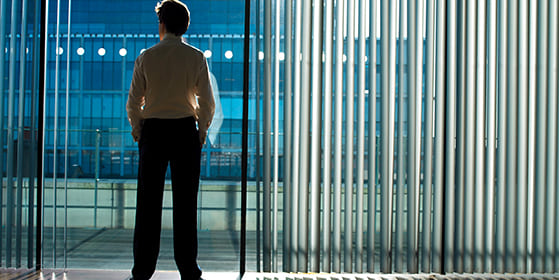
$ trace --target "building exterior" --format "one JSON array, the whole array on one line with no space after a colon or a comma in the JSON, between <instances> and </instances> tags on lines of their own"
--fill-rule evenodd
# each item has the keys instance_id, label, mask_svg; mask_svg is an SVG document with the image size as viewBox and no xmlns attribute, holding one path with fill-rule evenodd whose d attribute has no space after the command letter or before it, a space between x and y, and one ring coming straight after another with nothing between
<instances>
[{"instance_id":1,"label":"building exterior","mask_svg":"<svg viewBox=\"0 0 559 280\"><path fill-rule=\"evenodd\" d=\"M142 51L158 42L157 17L154 11L155 1L73 1L69 16L67 3L57 8L55 1L51 1L49 9L49 38L47 55L48 63L47 69L46 124L47 134L45 146L45 173L51 175L54 169L54 128L65 131L65 99L68 95L68 149L60 141L56 146L59 163L68 157L69 175L73 177L135 178L137 171L137 148L129 134L130 129L126 115L125 107L135 59ZM244 8L244 1L187 1L191 14L191 24L185 38L187 42L205 52L211 72L215 78L215 85L221 106L217 116L220 127L212 131L209 144L204 147L202 177L210 179L229 179L239 177L240 161L235 159L240 157L241 114ZM56 168L58 174L63 174L65 166L60 164ZM60 135L56 140L61 141L65 136Z\"/></svg>"}]
</instances>

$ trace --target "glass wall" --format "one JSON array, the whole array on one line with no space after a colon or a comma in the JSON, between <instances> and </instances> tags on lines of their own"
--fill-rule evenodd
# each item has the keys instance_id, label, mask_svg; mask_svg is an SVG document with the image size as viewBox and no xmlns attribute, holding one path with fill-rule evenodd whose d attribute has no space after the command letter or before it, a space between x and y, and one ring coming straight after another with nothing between
<instances>
[{"instance_id":1,"label":"glass wall","mask_svg":"<svg viewBox=\"0 0 559 280\"><path fill-rule=\"evenodd\" d=\"M559 224L557 177L557 37L559 8L556 1L385 1L367 0L251 1L250 56L243 59L245 0L189 0L191 27L183 39L203 51L210 67L218 107L207 145L202 150L202 177L199 208L200 265L207 271L237 271L240 259L241 165L243 61L250 62L248 152L247 271L259 271L376 273L407 272L558 272ZM129 269L132 264L132 231L134 223L138 154L124 110L135 58L144 50L158 42L155 1L97 1L69 0L47 1L45 64L40 64L40 0L2 1L0 7L0 172L2 187L0 194L0 267L33 266L37 248L45 268ZM175 270L172 251L170 186L165 191L161 256L158 269ZM45 67L45 94L40 95L41 67Z\"/></svg>"},{"instance_id":2,"label":"glass wall","mask_svg":"<svg viewBox=\"0 0 559 280\"><path fill-rule=\"evenodd\" d=\"M40 1L29 1L0 1L0 180L1 184L0 199L0 267L34 267L35 261L36 220L37 210L34 206L37 198L37 148L40 141L40 134L38 121L39 107L40 56L41 52L39 37L41 22L41 10Z\"/></svg>"},{"instance_id":3,"label":"glass wall","mask_svg":"<svg viewBox=\"0 0 559 280\"><path fill-rule=\"evenodd\" d=\"M124 109L135 59L142 51L158 42L157 17L154 11L154 1L124 2L114 3L110 1L92 3L76 1L62 1L58 11L57 1L49 1L49 42L47 82L49 92L46 102L47 113L45 121L50 132L46 144L52 147L54 139L53 131L55 123L64 129L66 108L59 107L66 104L66 84L68 88L69 141L68 155L74 177L94 177L98 168L99 176L106 178L136 178L137 162L133 158L136 148L129 135L129 126ZM242 84L243 9L245 3L241 1L186 1L192 13L191 24L184 40L205 52L212 75L219 106L215 121L210 132L210 143L203 149L202 179L233 179L239 177L240 162L224 154L240 155L240 112ZM45 167L47 176L54 174L54 151L47 148ZM64 165L56 165L56 173L64 174ZM98 145L101 164L96 165L96 149ZM60 104L57 112L56 101ZM72 12L67 16L69 7ZM70 30L67 23L70 19Z\"/></svg>"},{"instance_id":4,"label":"glass wall","mask_svg":"<svg viewBox=\"0 0 559 280\"><path fill-rule=\"evenodd\" d=\"M48 35L46 71L44 173L43 265L47 268L129 269L132 265L132 245L136 200L136 179L138 167L138 149L132 138L125 108L135 60L140 53L159 42L157 17L154 8L157 1L63 1L48 1ZM202 150L201 190L199 194L198 226L199 230L199 263L205 271L237 271L239 263L241 118L243 45L244 21L244 1L196 1L184 1L191 11L191 24L183 40L204 52L211 72L217 106L215 118L209 133L209 140ZM158 269L176 270L172 247L172 205L170 183L168 179L165 189L162 240Z\"/></svg>"}]
</instances>

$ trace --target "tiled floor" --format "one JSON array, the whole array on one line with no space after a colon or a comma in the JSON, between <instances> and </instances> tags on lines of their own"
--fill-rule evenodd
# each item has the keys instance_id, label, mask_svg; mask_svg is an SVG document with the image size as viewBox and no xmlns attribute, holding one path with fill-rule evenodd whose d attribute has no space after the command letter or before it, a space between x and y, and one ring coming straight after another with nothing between
<instances>
[{"instance_id":1,"label":"tiled floor","mask_svg":"<svg viewBox=\"0 0 559 280\"><path fill-rule=\"evenodd\" d=\"M121 270L69 270L65 272L58 270L54 271L50 270L39 272L32 270L24 270L0 269L0 280L81 280L126 280L129 276L129 271ZM209 280L238 280L240 274L233 272L234 273L222 272L205 272L203 275L204 279ZM179 280L179 274L175 271L159 271L150 279L155 280Z\"/></svg>"},{"instance_id":2,"label":"tiled floor","mask_svg":"<svg viewBox=\"0 0 559 280\"><path fill-rule=\"evenodd\" d=\"M73 229L68 232L67 256L67 268L76 269L94 269L127 270L132 267L132 247L133 231L128 229ZM199 231L199 264L204 271L225 272L239 270L240 234L234 231ZM161 236L161 247L157 269L164 271L175 271L176 267L173 256L173 238L171 230L163 230ZM59 235L57 245L56 264L54 266L52 248L52 242L45 242L44 268L64 268L63 237ZM247 270L252 271L256 270L256 250L255 233L249 233L247 237ZM49 241L53 238L51 233L45 232L45 239Z\"/></svg>"},{"instance_id":3,"label":"tiled floor","mask_svg":"<svg viewBox=\"0 0 559 280\"><path fill-rule=\"evenodd\" d=\"M57 229L56 236L56 255L52 254L54 241L52 231L45 230L44 235L44 270L40 273L33 270L0 269L0 280L59 280L123 280L128 278L133 263L132 252L133 230L129 229L114 229L70 228L67 232L66 245L64 241L63 229ZM199 231L199 264L203 271L203 277L207 280L237 280L239 276L240 256L240 233L236 231ZM157 268L157 272L151 279L164 280L179 279L173 256L173 238L171 230L163 230L161 234L161 248ZM247 233L247 271L256 271L256 233ZM23 255L22 265L26 266L27 256ZM64 263L65 257L67 261L66 270ZM11 264L16 263L14 256ZM64 255L64 249L65 245L67 249ZM23 244L27 244L25 239Z\"/></svg>"},{"instance_id":4,"label":"tiled floor","mask_svg":"<svg viewBox=\"0 0 559 280\"><path fill-rule=\"evenodd\" d=\"M361 280L365 279L374 280L555 280L559 279L559 274L449 274L445 275L437 274L302 274L280 273L248 273L242 278L246 280L267 280L271 279L282 280ZM18 270L0 269L0 280L124 280L128 278L130 272L119 270L80 270L56 271L46 270L42 272L38 272L31 270ZM239 273L215 272L205 272L202 277L207 280L239 280ZM150 280L172 280L179 279L178 273L171 271L158 271Z\"/></svg>"},{"instance_id":5,"label":"tiled floor","mask_svg":"<svg viewBox=\"0 0 559 280\"><path fill-rule=\"evenodd\" d=\"M68 268L64 274L64 240L63 231L57 229L56 256L53 255L53 243L52 232L44 231L44 268L57 268L53 270L47 269L41 272L30 270L0 269L0 280L101 280L123 280L128 277L133 263L132 256L132 249L133 231L129 229L69 229L67 233L66 254ZM199 231L199 264L203 270L203 278L209 280L237 280L239 272L240 233L235 231ZM171 230L163 230L161 236L161 248L157 266L158 272L151 278L155 280L163 280L180 279L173 257L173 238ZM255 251L255 233L248 235L247 250L247 269L256 270ZM56 266L52 260L56 258ZM22 264L26 262L25 256Z\"/></svg>"}]
</instances>

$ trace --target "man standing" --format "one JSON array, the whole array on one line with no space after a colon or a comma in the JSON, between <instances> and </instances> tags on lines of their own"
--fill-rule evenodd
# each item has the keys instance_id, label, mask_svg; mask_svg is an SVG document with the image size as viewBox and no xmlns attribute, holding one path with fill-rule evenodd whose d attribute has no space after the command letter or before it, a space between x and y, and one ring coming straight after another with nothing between
<instances>
[{"instance_id":1,"label":"man standing","mask_svg":"<svg viewBox=\"0 0 559 280\"><path fill-rule=\"evenodd\" d=\"M215 105L206 60L202 52L191 46L182 42L181 36L187 31L189 23L189 12L187 6L176 0L164 0L156 5L155 10L159 19L159 32L160 42L139 55L136 61L128 101L126 106L134 140L139 142L139 161L136 218L134 237L134 266L132 270L132 280L148 280L155 271L159 250L163 194L166 170L170 162L173 200L173 228L175 261L182 279L201 279L201 271L197 264L197 196L199 185L201 147L205 142L207 131L213 117Z\"/></svg>"}]
</instances>

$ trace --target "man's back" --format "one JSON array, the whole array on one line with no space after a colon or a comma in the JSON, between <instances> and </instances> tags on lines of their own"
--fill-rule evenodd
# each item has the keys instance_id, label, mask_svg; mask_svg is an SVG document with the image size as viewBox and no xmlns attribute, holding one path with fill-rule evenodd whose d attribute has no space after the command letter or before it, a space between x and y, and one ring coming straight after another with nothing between
<instances>
[{"instance_id":1,"label":"man's back","mask_svg":"<svg viewBox=\"0 0 559 280\"><path fill-rule=\"evenodd\" d=\"M205 61L202 52L189 45L183 43L180 37L169 34L167 34L161 42L145 51L138 59L142 60L144 75L146 80L145 103L143 114L145 118L176 118L192 116L196 114L196 104L197 84L200 74L207 73L207 69L205 69Z\"/></svg>"},{"instance_id":2,"label":"man's back","mask_svg":"<svg viewBox=\"0 0 559 280\"><path fill-rule=\"evenodd\" d=\"M175 119L193 116L198 122L202 144L204 141L215 106L206 61L201 51L189 45L182 42L182 37L167 33L158 44L148 49L137 58L131 87L127 109L131 122L135 139L139 139L140 133L141 120L150 118Z\"/></svg>"}]
</instances>

